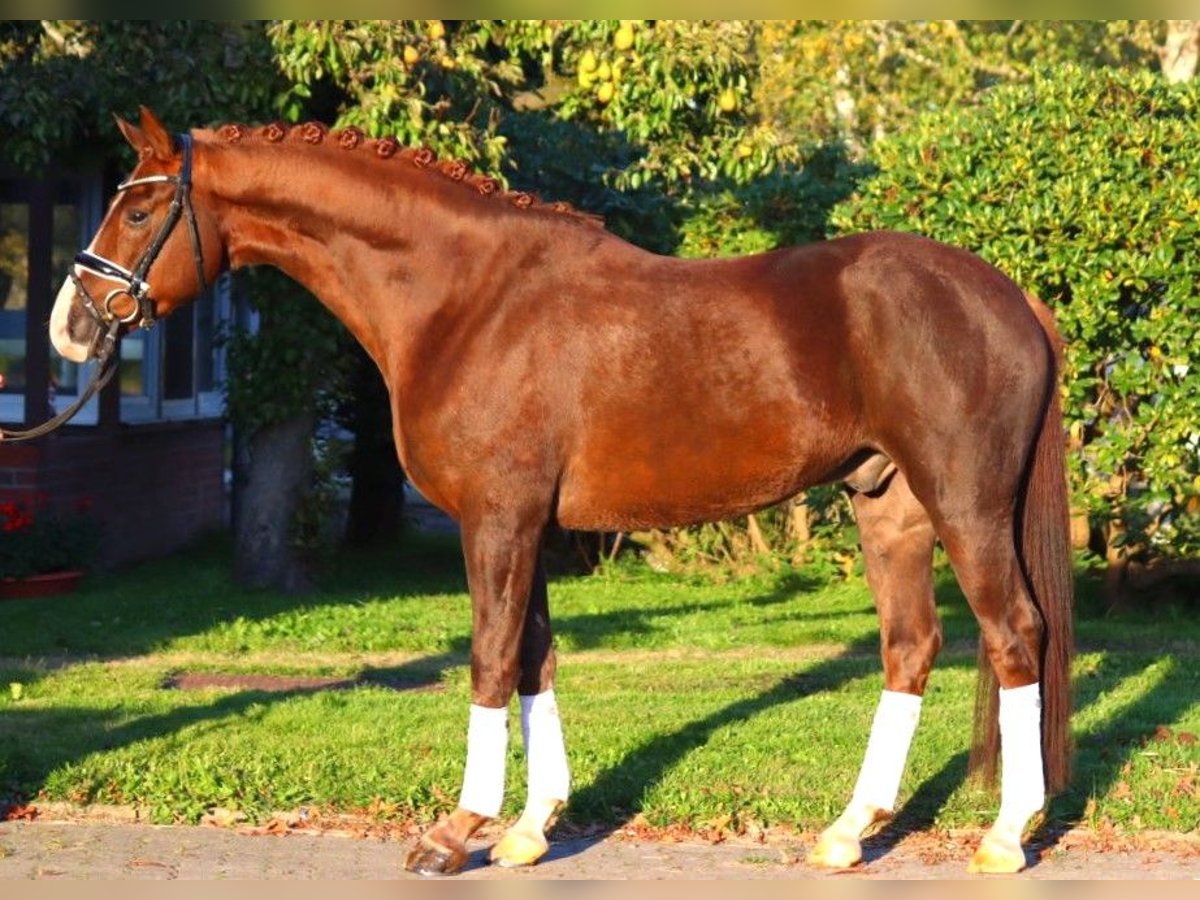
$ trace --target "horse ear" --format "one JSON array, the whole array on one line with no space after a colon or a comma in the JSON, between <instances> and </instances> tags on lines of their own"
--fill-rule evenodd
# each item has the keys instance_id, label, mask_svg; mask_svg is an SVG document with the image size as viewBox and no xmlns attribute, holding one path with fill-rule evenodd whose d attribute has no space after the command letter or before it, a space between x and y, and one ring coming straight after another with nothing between
<instances>
[{"instance_id":1,"label":"horse ear","mask_svg":"<svg viewBox=\"0 0 1200 900\"><path fill-rule=\"evenodd\" d=\"M155 157L162 161L167 161L175 155L174 141L170 134L152 110L142 104L140 108L140 124L142 132Z\"/></svg>"},{"instance_id":2,"label":"horse ear","mask_svg":"<svg viewBox=\"0 0 1200 900\"><path fill-rule=\"evenodd\" d=\"M142 156L142 150L148 146L145 136L140 128L127 121L118 115L113 115L119 129L129 144Z\"/></svg>"},{"instance_id":3,"label":"horse ear","mask_svg":"<svg viewBox=\"0 0 1200 900\"><path fill-rule=\"evenodd\" d=\"M128 142L137 152L140 159L152 156L163 161L171 159L174 154L174 143L170 135L155 114L142 105L140 126L134 125L119 116L115 117L118 127Z\"/></svg>"}]
</instances>

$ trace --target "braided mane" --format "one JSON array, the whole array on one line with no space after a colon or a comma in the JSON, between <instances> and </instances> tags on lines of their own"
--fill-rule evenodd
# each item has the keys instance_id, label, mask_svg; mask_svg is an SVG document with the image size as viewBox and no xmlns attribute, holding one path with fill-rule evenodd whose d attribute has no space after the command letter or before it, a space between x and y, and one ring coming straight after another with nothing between
<instances>
[{"instance_id":1,"label":"braided mane","mask_svg":"<svg viewBox=\"0 0 1200 900\"><path fill-rule=\"evenodd\" d=\"M563 201L545 202L532 193L503 190L500 182L493 177L473 172L468 164L460 160L441 159L428 147L402 147L395 137L371 138L355 126L332 130L322 123L313 121L293 126L280 120L257 128L235 123L225 124L214 129L218 139L231 143L237 143L248 137L262 139L269 143L279 143L285 140L298 140L315 146L329 140L345 151L371 152L381 160L395 160L455 182L478 195L501 201L519 209L530 209L554 212L597 227L603 227L603 217L581 211Z\"/></svg>"}]
</instances>

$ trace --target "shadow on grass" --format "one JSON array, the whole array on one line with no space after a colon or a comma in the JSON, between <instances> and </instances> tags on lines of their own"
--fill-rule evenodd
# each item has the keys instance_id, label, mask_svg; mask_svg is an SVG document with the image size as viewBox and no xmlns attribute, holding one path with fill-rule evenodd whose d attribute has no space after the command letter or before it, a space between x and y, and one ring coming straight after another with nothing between
<instances>
[{"instance_id":1,"label":"shadow on grass","mask_svg":"<svg viewBox=\"0 0 1200 900\"><path fill-rule=\"evenodd\" d=\"M1033 845L1047 849L1056 847L1068 830L1086 823L1091 816L1090 804L1093 798L1102 798L1116 787L1132 757L1160 737L1160 728L1174 726L1196 702L1196 681L1195 659L1177 661L1153 687L1084 734L1077 736L1075 772L1069 789L1052 800L1045 820L1030 839ZM1076 703L1081 710L1098 701L1130 674L1117 665L1116 670L1076 680Z\"/></svg>"},{"instance_id":2,"label":"shadow on grass","mask_svg":"<svg viewBox=\"0 0 1200 900\"><path fill-rule=\"evenodd\" d=\"M617 636L648 636L669 629L673 616L722 611L730 608L730 601L723 599L665 605L638 606L634 603L612 605L602 611L561 615L555 614L553 581L550 587L550 606L553 632L558 639L565 640L572 650L585 650L606 646ZM772 581L769 590L756 596L736 601L736 605L761 610L792 602L796 595L819 589L825 582L803 572L791 571ZM853 611L830 613L822 611L819 615L823 618L849 617L860 614ZM789 612L788 617L796 617Z\"/></svg>"},{"instance_id":3,"label":"shadow on grass","mask_svg":"<svg viewBox=\"0 0 1200 900\"><path fill-rule=\"evenodd\" d=\"M870 654L878 647L874 637L858 640L838 655L800 674L786 679L755 697L740 700L669 734L660 735L629 752L625 757L572 797L561 831L566 841L558 856L581 852L640 811L643 796L690 752L705 745L718 729L750 718L774 706L825 691L835 691L847 682L879 672L879 664ZM1077 736L1075 775L1067 789L1049 801L1044 819L1027 841L1027 865L1036 866L1042 854L1054 848L1066 832L1087 820L1091 797L1103 797L1116 784L1132 755L1161 734L1161 726L1175 724L1194 704L1194 676L1185 665L1176 665L1152 688L1097 727ZM864 843L864 859L868 864L887 855L908 835L929 830L950 798L969 779L967 751L955 754L908 798L894 819ZM1130 674L1127 666L1115 666L1110 670L1076 680L1076 712L1081 712L1121 685ZM574 832L581 826L594 838L576 844ZM943 589L952 597L958 589L954 586ZM998 790L994 800L998 811Z\"/></svg>"},{"instance_id":4,"label":"shadow on grass","mask_svg":"<svg viewBox=\"0 0 1200 900\"><path fill-rule=\"evenodd\" d=\"M1094 729L1077 735L1074 773L1068 788L1049 799L1044 816L1025 842L1027 866L1036 866L1044 854L1057 846L1068 831L1087 822L1091 799L1103 797L1116 785L1133 754L1160 735L1159 728L1176 722L1194 704L1195 689L1188 683L1196 679L1178 664L1154 687ZM864 860L869 863L886 855L909 834L928 830L935 824L937 814L968 776L968 752L959 752L914 792L891 822L864 843ZM1130 674L1119 667L1101 676L1074 679L1076 714L1083 712L1108 692L1117 688ZM1000 796L994 795L997 811Z\"/></svg>"},{"instance_id":5,"label":"shadow on grass","mask_svg":"<svg viewBox=\"0 0 1200 900\"><path fill-rule=\"evenodd\" d=\"M237 622L255 623L308 608L350 606L381 597L419 597L467 593L460 548L456 538L419 534L404 538L393 553L350 551L339 554L322 576L320 589L307 594L288 594L271 590L243 588L233 583L230 576L231 545L225 538L203 542L177 557L153 561L125 571L89 576L77 594L46 599L7 601L0 606L0 658L54 660L61 657L100 659L131 656L158 651L179 639L210 632Z\"/></svg>"},{"instance_id":6,"label":"shadow on grass","mask_svg":"<svg viewBox=\"0 0 1200 900\"><path fill-rule=\"evenodd\" d=\"M281 690L248 689L226 694L206 704L191 705L126 721L127 712L120 708L62 707L42 710L10 707L0 714L0 822L11 805L19 805L36 796L57 769L79 761L92 754L121 748L140 742L168 736L190 726L232 720L250 710L326 691L362 687L380 687L401 691L437 689L446 670L464 664L468 658L468 646L464 640L445 652L416 658L401 665L366 669L359 677L332 684L297 685ZM30 672L6 667L0 674L5 682ZM62 736L66 731L71 738L52 743L41 739L42 735ZM89 802L88 798L78 798L78 802Z\"/></svg>"},{"instance_id":7,"label":"shadow on grass","mask_svg":"<svg viewBox=\"0 0 1200 900\"><path fill-rule=\"evenodd\" d=\"M739 700L671 732L655 736L634 749L575 794L564 818L564 835L572 825L596 825L612 830L641 810L644 796L690 752L708 743L717 731L784 703L838 689L849 682L880 672L875 634L853 641L838 655L779 682L755 696ZM7 741L7 752L0 752L0 813L3 799L23 799L35 794L55 771L92 753L172 734L191 725L234 717L254 707L313 693L309 688L278 692L246 691L217 698L213 702L122 722L123 711L77 708L33 711L10 706L3 714L0 736L52 734L66 722L85 741L61 746L30 740ZM1154 737L1158 725L1173 725L1195 702L1186 663L1173 667L1155 686L1079 738L1079 763L1072 788L1052 801L1047 818L1030 843L1034 853L1056 845L1065 830L1086 821L1090 796L1105 794L1115 785L1131 755ZM886 856L907 834L927 830L966 777L966 753L959 753L917 788L892 823L865 845L867 861ZM364 671L359 682L405 690L439 683L448 671L469 661L469 637L453 639L446 651L415 658L399 666ZM648 611L629 606L555 620L556 630L581 644L600 635L654 627L649 618L696 610L701 605L684 603ZM1100 669L1077 683L1077 705L1084 710L1121 684L1129 674L1129 665ZM939 579L938 600L947 629L965 633L972 619L954 585ZM742 602L761 609L775 606L815 586L800 576L782 580L760 596ZM589 843L570 840L554 851L560 855L578 852ZM449 585L462 576L431 573L430 580ZM10 666L5 674L26 674Z\"/></svg>"},{"instance_id":8,"label":"shadow on grass","mask_svg":"<svg viewBox=\"0 0 1200 900\"><path fill-rule=\"evenodd\" d=\"M863 652L877 646L873 640L863 639L852 644L837 656L780 681L758 695L734 702L671 733L658 735L632 750L622 759L572 796L565 817L573 825L594 825L598 823L615 826L641 811L641 800L648 788L659 782L668 771L690 752L707 744L717 730L748 719L775 706L826 691L832 691L851 681L878 671L879 664Z\"/></svg>"}]
</instances>

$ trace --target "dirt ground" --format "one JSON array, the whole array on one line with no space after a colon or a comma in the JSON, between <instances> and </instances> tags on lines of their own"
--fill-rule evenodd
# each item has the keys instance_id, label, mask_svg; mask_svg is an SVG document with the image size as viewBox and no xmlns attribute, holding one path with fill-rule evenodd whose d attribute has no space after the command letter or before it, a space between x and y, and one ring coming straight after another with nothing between
<instances>
[{"instance_id":1,"label":"dirt ground","mask_svg":"<svg viewBox=\"0 0 1200 900\"><path fill-rule=\"evenodd\" d=\"M402 830L382 831L361 827L315 827L275 821L264 826L165 826L38 812L28 819L0 822L0 879L383 880L414 877L401 868L412 835ZM865 863L848 872L828 872L807 866L802 859L815 837L762 835L758 840L732 838L715 843L694 839L653 839L627 828L606 834L555 839L548 856L536 867L510 871L487 865L487 848L496 834L486 834L476 844L462 879L544 880L961 879L979 833L912 834L884 843L868 842ZM1200 835L1139 835L1130 839L1075 830L1029 852L1029 868L1016 878L1044 880L1195 880L1200 877Z\"/></svg>"}]
</instances>

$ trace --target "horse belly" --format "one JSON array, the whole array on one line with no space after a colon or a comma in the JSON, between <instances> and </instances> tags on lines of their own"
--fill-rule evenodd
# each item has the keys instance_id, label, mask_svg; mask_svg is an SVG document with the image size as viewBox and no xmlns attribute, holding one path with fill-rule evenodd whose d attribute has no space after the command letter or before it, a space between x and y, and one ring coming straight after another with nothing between
<instances>
[{"instance_id":1,"label":"horse belly","mask_svg":"<svg viewBox=\"0 0 1200 900\"><path fill-rule=\"evenodd\" d=\"M805 487L826 479L844 459L846 452L827 441L806 440L797 424L759 419L754 428L732 429L705 427L702 416L687 439L673 439L669 430L627 431L612 440L597 441L571 461L561 480L556 511L559 524L571 529L617 531L686 525L732 518L786 499Z\"/></svg>"}]
</instances>

